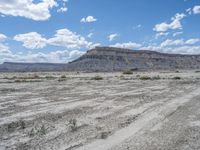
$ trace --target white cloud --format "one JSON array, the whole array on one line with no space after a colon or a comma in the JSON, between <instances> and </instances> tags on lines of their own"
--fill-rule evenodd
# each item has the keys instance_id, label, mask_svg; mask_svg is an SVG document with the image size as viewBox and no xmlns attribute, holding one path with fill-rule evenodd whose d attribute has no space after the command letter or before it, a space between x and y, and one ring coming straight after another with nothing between
<instances>
[{"instance_id":1,"label":"white cloud","mask_svg":"<svg viewBox=\"0 0 200 150\"><path fill-rule=\"evenodd\" d=\"M110 34L108 37L109 41L112 41L116 39L119 35L116 33L114 34Z\"/></svg>"},{"instance_id":2,"label":"white cloud","mask_svg":"<svg viewBox=\"0 0 200 150\"><path fill-rule=\"evenodd\" d=\"M26 54L22 53L16 53L18 54L10 53L5 53L0 55L0 63L7 62L41 62L58 63L66 63L70 61L74 60L78 58L86 52L84 52L76 50L69 51L67 50L61 50L59 51L55 51L47 53L37 52L39 53L34 53L30 52Z\"/></svg>"},{"instance_id":3,"label":"white cloud","mask_svg":"<svg viewBox=\"0 0 200 150\"><path fill-rule=\"evenodd\" d=\"M83 18L80 20L80 22L85 23L97 22L96 21L98 20L94 17L92 16L88 16Z\"/></svg>"},{"instance_id":4,"label":"white cloud","mask_svg":"<svg viewBox=\"0 0 200 150\"><path fill-rule=\"evenodd\" d=\"M134 30L141 28L142 26L143 25L139 24L138 25L133 27L133 31Z\"/></svg>"},{"instance_id":5,"label":"white cloud","mask_svg":"<svg viewBox=\"0 0 200 150\"><path fill-rule=\"evenodd\" d=\"M159 32L161 33L156 33L155 38L157 39L162 36L166 36L169 35L169 32Z\"/></svg>"},{"instance_id":6,"label":"white cloud","mask_svg":"<svg viewBox=\"0 0 200 150\"><path fill-rule=\"evenodd\" d=\"M189 45L185 46L186 45L174 48L171 47L164 49L163 53L164 52L168 53L181 54L200 54L200 46L187 46Z\"/></svg>"},{"instance_id":7,"label":"white cloud","mask_svg":"<svg viewBox=\"0 0 200 150\"><path fill-rule=\"evenodd\" d=\"M9 47L6 45L4 43L7 38L7 36L3 34L0 33L0 55L6 54L10 53Z\"/></svg>"},{"instance_id":8,"label":"white cloud","mask_svg":"<svg viewBox=\"0 0 200 150\"><path fill-rule=\"evenodd\" d=\"M23 42L23 46L29 49L38 49L43 48L48 45L52 45L62 47L64 47L68 49L75 49L88 48L92 48L97 45L100 45L97 43L93 43L88 41L82 36L65 28L66 29L61 29L56 31L56 34L52 37L48 39L43 37L38 33L37 32L33 32L22 34L16 35L14 38L14 40L21 42Z\"/></svg>"},{"instance_id":9,"label":"white cloud","mask_svg":"<svg viewBox=\"0 0 200 150\"><path fill-rule=\"evenodd\" d=\"M183 39L173 40L168 39L166 40L165 41L161 43L161 47L174 46L183 45L184 43Z\"/></svg>"},{"instance_id":10,"label":"white cloud","mask_svg":"<svg viewBox=\"0 0 200 150\"><path fill-rule=\"evenodd\" d=\"M200 5L196 5L198 6L194 6L193 11L194 14L199 14L200 12Z\"/></svg>"},{"instance_id":11,"label":"white cloud","mask_svg":"<svg viewBox=\"0 0 200 150\"><path fill-rule=\"evenodd\" d=\"M52 8L58 5L55 0L43 0L35 4L33 0L1 0L0 3L0 13L5 14L3 15L18 16L23 17L35 20L37 21L42 20L46 20L50 18L51 17L50 10Z\"/></svg>"},{"instance_id":12,"label":"white cloud","mask_svg":"<svg viewBox=\"0 0 200 150\"><path fill-rule=\"evenodd\" d=\"M175 40L168 39L163 42L162 42L160 46L163 47L176 46L189 45L193 45L200 41L200 39L192 38L194 39L189 39L185 41L183 39L179 39Z\"/></svg>"},{"instance_id":13,"label":"white cloud","mask_svg":"<svg viewBox=\"0 0 200 150\"><path fill-rule=\"evenodd\" d=\"M89 33L87 36L88 38L92 38L92 37L94 34L93 33Z\"/></svg>"},{"instance_id":14,"label":"white cloud","mask_svg":"<svg viewBox=\"0 0 200 150\"><path fill-rule=\"evenodd\" d=\"M159 32L165 32L169 30L169 29L173 30L178 29L182 29L182 26L181 21L186 15L182 13L181 14L177 13L174 17L171 18L172 22L170 23L163 22L163 23L158 24L157 23L153 29L154 31Z\"/></svg>"},{"instance_id":15,"label":"white cloud","mask_svg":"<svg viewBox=\"0 0 200 150\"><path fill-rule=\"evenodd\" d=\"M57 30L56 33L53 38L48 39L48 44L52 45L65 47L69 49L73 49L88 48L93 44L92 42L88 42L83 36L79 35L74 32L71 31L67 29L59 29L61 30Z\"/></svg>"},{"instance_id":16,"label":"white cloud","mask_svg":"<svg viewBox=\"0 0 200 150\"><path fill-rule=\"evenodd\" d=\"M69 9L66 7L62 7L58 9L57 12L65 12Z\"/></svg>"},{"instance_id":17,"label":"white cloud","mask_svg":"<svg viewBox=\"0 0 200 150\"><path fill-rule=\"evenodd\" d=\"M193 9L189 8L185 10L187 11L186 12L190 15L192 14L192 10Z\"/></svg>"},{"instance_id":18,"label":"white cloud","mask_svg":"<svg viewBox=\"0 0 200 150\"><path fill-rule=\"evenodd\" d=\"M10 53L9 47L5 45L2 43L0 43L0 55L2 55L4 53Z\"/></svg>"},{"instance_id":19,"label":"white cloud","mask_svg":"<svg viewBox=\"0 0 200 150\"><path fill-rule=\"evenodd\" d=\"M46 46L47 40L44 38L39 34L35 32L31 32L29 33L16 35L14 38L14 40L18 41L23 42L23 46L30 49L37 49L42 48Z\"/></svg>"},{"instance_id":20,"label":"white cloud","mask_svg":"<svg viewBox=\"0 0 200 150\"><path fill-rule=\"evenodd\" d=\"M195 44L200 41L200 39L195 39L197 38L193 39L190 39L186 41L185 40L185 44L187 44L191 45Z\"/></svg>"},{"instance_id":21,"label":"white cloud","mask_svg":"<svg viewBox=\"0 0 200 150\"><path fill-rule=\"evenodd\" d=\"M3 34L0 33L0 42L4 42L7 38L7 36Z\"/></svg>"},{"instance_id":22,"label":"white cloud","mask_svg":"<svg viewBox=\"0 0 200 150\"><path fill-rule=\"evenodd\" d=\"M183 32L175 32L174 34L173 32L173 37L175 37L179 35L183 34Z\"/></svg>"},{"instance_id":23,"label":"white cloud","mask_svg":"<svg viewBox=\"0 0 200 150\"><path fill-rule=\"evenodd\" d=\"M110 45L110 47L124 48L127 49L137 49L141 47L142 45L137 43L131 42L127 42L129 43L117 43L113 45Z\"/></svg>"},{"instance_id":24,"label":"white cloud","mask_svg":"<svg viewBox=\"0 0 200 150\"><path fill-rule=\"evenodd\" d=\"M68 61L70 61L74 60L78 58L84 54L86 53L81 51L75 50L74 50L70 52L69 55Z\"/></svg>"},{"instance_id":25,"label":"white cloud","mask_svg":"<svg viewBox=\"0 0 200 150\"><path fill-rule=\"evenodd\" d=\"M182 45L175 47L162 47L159 45L151 45L151 44L148 46L139 48L142 50L149 50L161 52L166 53L181 54L200 54L200 46L188 45Z\"/></svg>"}]
</instances>

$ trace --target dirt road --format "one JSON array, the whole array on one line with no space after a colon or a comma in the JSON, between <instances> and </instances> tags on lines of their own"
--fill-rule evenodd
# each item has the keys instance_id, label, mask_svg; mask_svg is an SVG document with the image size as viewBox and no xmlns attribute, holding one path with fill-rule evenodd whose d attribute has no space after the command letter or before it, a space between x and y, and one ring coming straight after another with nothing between
<instances>
[{"instance_id":1,"label":"dirt road","mask_svg":"<svg viewBox=\"0 0 200 150\"><path fill-rule=\"evenodd\" d=\"M8 150L15 149L36 149L47 150L51 149L60 150L133 150L162 150L171 149L188 150L200 149L200 79L199 81L200 73L191 72L172 72L136 73L132 75L123 75L120 73L76 74L69 73L38 73L33 79L33 74L4 74L0 75L0 149L4 149ZM97 76L103 79L93 78ZM143 78L147 76L151 78ZM65 74L66 77L61 77Z\"/></svg>"}]
</instances>

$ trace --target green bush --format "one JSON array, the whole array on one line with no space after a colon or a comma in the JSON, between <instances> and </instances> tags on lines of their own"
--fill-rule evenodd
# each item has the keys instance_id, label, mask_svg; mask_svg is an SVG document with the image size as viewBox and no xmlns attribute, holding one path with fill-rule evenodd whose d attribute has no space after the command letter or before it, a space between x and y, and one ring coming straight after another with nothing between
<instances>
[{"instance_id":1,"label":"green bush","mask_svg":"<svg viewBox=\"0 0 200 150\"><path fill-rule=\"evenodd\" d=\"M124 70L123 74L130 75L134 74L133 73L133 71L129 70L125 71Z\"/></svg>"},{"instance_id":2,"label":"green bush","mask_svg":"<svg viewBox=\"0 0 200 150\"><path fill-rule=\"evenodd\" d=\"M138 79L143 80L151 80L151 77L147 76L142 76Z\"/></svg>"},{"instance_id":3,"label":"green bush","mask_svg":"<svg viewBox=\"0 0 200 150\"><path fill-rule=\"evenodd\" d=\"M180 80L182 78L178 76L177 76L172 78L175 80Z\"/></svg>"},{"instance_id":4,"label":"green bush","mask_svg":"<svg viewBox=\"0 0 200 150\"><path fill-rule=\"evenodd\" d=\"M73 132L77 131L78 127L77 124L77 120L76 119L73 119L69 120L69 126L72 132Z\"/></svg>"},{"instance_id":5,"label":"green bush","mask_svg":"<svg viewBox=\"0 0 200 150\"><path fill-rule=\"evenodd\" d=\"M43 124L42 126L37 128L33 128L29 131L31 132L28 132L29 137L33 137L37 135L40 136L46 135L47 133L47 129Z\"/></svg>"},{"instance_id":6,"label":"green bush","mask_svg":"<svg viewBox=\"0 0 200 150\"><path fill-rule=\"evenodd\" d=\"M63 75L59 78L64 79L68 78L64 75Z\"/></svg>"},{"instance_id":7,"label":"green bush","mask_svg":"<svg viewBox=\"0 0 200 150\"><path fill-rule=\"evenodd\" d=\"M92 77L91 80L103 80L103 77L99 76L94 76L96 77Z\"/></svg>"},{"instance_id":8,"label":"green bush","mask_svg":"<svg viewBox=\"0 0 200 150\"><path fill-rule=\"evenodd\" d=\"M55 77L53 76L46 76L44 77L48 80L55 79Z\"/></svg>"},{"instance_id":9,"label":"green bush","mask_svg":"<svg viewBox=\"0 0 200 150\"><path fill-rule=\"evenodd\" d=\"M161 79L160 76L155 76L150 79L154 80L160 80Z\"/></svg>"}]
</instances>

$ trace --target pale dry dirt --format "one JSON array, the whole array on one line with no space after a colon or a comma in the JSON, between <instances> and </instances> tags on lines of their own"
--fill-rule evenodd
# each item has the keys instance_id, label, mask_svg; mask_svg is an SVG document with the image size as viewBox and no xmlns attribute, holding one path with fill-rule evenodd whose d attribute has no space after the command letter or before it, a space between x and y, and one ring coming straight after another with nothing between
<instances>
[{"instance_id":1,"label":"pale dry dirt","mask_svg":"<svg viewBox=\"0 0 200 150\"><path fill-rule=\"evenodd\" d=\"M96 150L200 150L200 73L195 71L165 72L137 72L132 75L124 75L121 73L64 73L18 73L0 74L0 149L5 150ZM93 79L96 76L102 77L102 80ZM152 79L144 80L146 76ZM174 79L174 77L181 77L181 79Z\"/></svg>"}]
</instances>

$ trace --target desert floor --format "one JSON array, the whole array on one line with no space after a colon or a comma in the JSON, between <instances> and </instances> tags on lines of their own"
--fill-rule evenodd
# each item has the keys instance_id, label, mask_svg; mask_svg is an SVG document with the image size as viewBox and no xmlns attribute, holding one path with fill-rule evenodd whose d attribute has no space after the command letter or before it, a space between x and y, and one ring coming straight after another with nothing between
<instances>
[{"instance_id":1,"label":"desert floor","mask_svg":"<svg viewBox=\"0 0 200 150\"><path fill-rule=\"evenodd\" d=\"M64 72L60 73L0 73L0 149L12 150L16 149L21 150L84 150L200 150L200 71L179 71L136 72L131 75L119 73L68 73Z\"/></svg>"}]
</instances>

